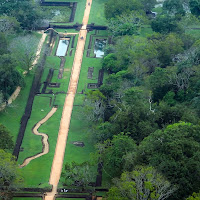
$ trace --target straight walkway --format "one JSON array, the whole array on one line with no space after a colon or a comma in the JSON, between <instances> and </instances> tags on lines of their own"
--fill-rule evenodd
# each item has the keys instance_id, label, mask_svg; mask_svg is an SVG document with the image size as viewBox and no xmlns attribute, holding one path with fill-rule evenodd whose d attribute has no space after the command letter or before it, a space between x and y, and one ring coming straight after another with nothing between
<instances>
[{"instance_id":1,"label":"straight walkway","mask_svg":"<svg viewBox=\"0 0 200 200\"><path fill-rule=\"evenodd\" d=\"M45 197L45 200L53 200L57 192L57 188L60 178L61 175L65 150L68 134L70 123L73 106L75 96L78 84L79 76L80 73L84 49L87 33L86 27L88 22L92 0L87 0L82 24L83 24L82 28L79 33L79 37L76 50L70 81L68 89L68 93L66 97L63 109L62 118L61 117L60 127L58 135L56 147L53 161L51 171L49 183L54 186L53 187L52 192L48 193Z\"/></svg>"}]
</instances>

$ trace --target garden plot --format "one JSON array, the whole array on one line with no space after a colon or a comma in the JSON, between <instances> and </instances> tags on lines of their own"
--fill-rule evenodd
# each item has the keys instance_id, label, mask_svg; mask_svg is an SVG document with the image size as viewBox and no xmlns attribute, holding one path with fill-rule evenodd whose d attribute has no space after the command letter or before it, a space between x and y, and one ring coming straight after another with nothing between
<instances>
[{"instance_id":1,"label":"garden plot","mask_svg":"<svg viewBox=\"0 0 200 200\"><path fill-rule=\"evenodd\" d=\"M69 22L70 17L71 13L71 8L66 6L42 6L42 9L44 13L45 11L46 20L48 20L50 22Z\"/></svg>"}]
</instances>

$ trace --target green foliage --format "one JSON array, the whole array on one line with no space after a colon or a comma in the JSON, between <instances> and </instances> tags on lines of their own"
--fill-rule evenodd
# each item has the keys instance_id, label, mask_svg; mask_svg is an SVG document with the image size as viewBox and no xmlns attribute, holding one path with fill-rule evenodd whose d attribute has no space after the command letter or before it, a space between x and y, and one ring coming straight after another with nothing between
<instances>
[{"instance_id":1,"label":"green foliage","mask_svg":"<svg viewBox=\"0 0 200 200\"><path fill-rule=\"evenodd\" d=\"M86 188L87 188L89 183L95 182L96 174L98 173L94 172L93 166L90 163L86 162L79 164L75 162L73 162L70 164L66 163L65 167L65 171L62 174L62 176L65 180L63 184L67 186L79 186L85 189Z\"/></svg>"},{"instance_id":2,"label":"green foliage","mask_svg":"<svg viewBox=\"0 0 200 200\"><path fill-rule=\"evenodd\" d=\"M21 0L18 1L14 0L1 0L0 3L0 15L6 15L10 16L15 17L20 24L23 29L27 29L32 30L39 26L40 25L40 21L42 17L42 13L40 9L35 2L34 2L30 0L25 1Z\"/></svg>"},{"instance_id":3,"label":"green foliage","mask_svg":"<svg viewBox=\"0 0 200 200\"><path fill-rule=\"evenodd\" d=\"M0 125L0 139L1 137L0 144L0 149L6 150L10 150L10 152L13 148L14 147L13 143L12 138L8 130L1 124Z\"/></svg>"},{"instance_id":4,"label":"green foliage","mask_svg":"<svg viewBox=\"0 0 200 200\"><path fill-rule=\"evenodd\" d=\"M89 121L102 121L100 120L104 119L104 112L105 108L104 101L106 98L99 90L94 90L96 91L88 91L90 92L86 93L86 97L84 101L84 110L82 116L83 114L84 119L87 119Z\"/></svg>"},{"instance_id":5,"label":"green foliage","mask_svg":"<svg viewBox=\"0 0 200 200\"><path fill-rule=\"evenodd\" d=\"M141 5L140 1L136 0L123 0L125 1L117 0L108 0L105 4L105 16L107 19L110 18L118 16L125 13L128 13L133 10L137 10L141 8L142 8L142 3Z\"/></svg>"},{"instance_id":6,"label":"green foliage","mask_svg":"<svg viewBox=\"0 0 200 200\"><path fill-rule=\"evenodd\" d=\"M169 82L167 70L162 68L156 68L154 72L149 76L149 80L148 82L149 86L152 91L153 95L153 99L154 101L158 101L162 99L166 94L169 90Z\"/></svg>"},{"instance_id":7,"label":"green foliage","mask_svg":"<svg viewBox=\"0 0 200 200\"><path fill-rule=\"evenodd\" d=\"M184 46L183 42L179 37L178 35L174 33L172 33L165 35L157 34L150 36L149 39L153 44L158 53L158 60L160 61L161 67L166 67L172 64L173 59L175 56L176 55L181 53L184 51L183 46Z\"/></svg>"},{"instance_id":8,"label":"green foliage","mask_svg":"<svg viewBox=\"0 0 200 200\"><path fill-rule=\"evenodd\" d=\"M200 14L200 1L198 0L190 0L189 3L190 9L192 14L196 16L199 16Z\"/></svg>"},{"instance_id":9,"label":"green foliage","mask_svg":"<svg viewBox=\"0 0 200 200\"><path fill-rule=\"evenodd\" d=\"M115 69L117 64L116 61L117 59L114 53L111 53L107 55L103 58L103 62L102 65L103 69L108 70L106 71L117 72L118 70L119 69Z\"/></svg>"},{"instance_id":10,"label":"green foliage","mask_svg":"<svg viewBox=\"0 0 200 200\"><path fill-rule=\"evenodd\" d=\"M142 5L143 3L143 8L145 12L147 12L152 11L152 10L156 4L158 2L155 0L141 0Z\"/></svg>"},{"instance_id":11,"label":"green foliage","mask_svg":"<svg viewBox=\"0 0 200 200\"><path fill-rule=\"evenodd\" d=\"M163 200L167 198L175 191L175 187L172 187L170 183L152 167L136 167L133 171L129 172L125 172L122 174L120 179L113 179L115 186L111 187L108 193L107 194L107 200L133 200L137 199L156 200Z\"/></svg>"},{"instance_id":12,"label":"green foliage","mask_svg":"<svg viewBox=\"0 0 200 200\"><path fill-rule=\"evenodd\" d=\"M185 15L185 11L184 9L182 0L166 0L165 2L164 0L163 7L163 11L172 16L174 16L178 17L184 15Z\"/></svg>"},{"instance_id":13,"label":"green foliage","mask_svg":"<svg viewBox=\"0 0 200 200\"><path fill-rule=\"evenodd\" d=\"M183 31L177 22L175 17L174 17L167 15L160 15L158 16L152 21L151 26L153 30L153 31L158 32L164 34L172 32L180 33L183 32Z\"/></svg>"},{"instance_id":14,"label":"green foliage","mask_svg":"<svg viewBox=\"0 0 200 200\"><path fill-rule=\"evenodd\" d=\"M0 196L3 200L7 200L11 199L12 193L13 192L22 184L22 178L19 172L19 169L14 157L9 153L7 153L4 151L0 149L0 175L1 173L0 180L0 186L1 184L0 191Z\"/></svg>"},{"instance_id":15,"label":"green foliage","mask_svg":"<svg viewBox=\"0 0 200 200\"><path fill-rule=\"evenodd\" d=\"M200 200L200 193L193 193L192 196L189 197L185 200Z\"/></svg>"},{"instance_id":16,"label":"green foliage","mask_svg":"<svg viewBox=\"0 0 200 200\"><path fill-rule=\"evenodd\" d=\"M15 90L16 86L22 86L23 84L23 79L21 75L15 68L16 66L16 64L11 56L7 54L5 54L0 57L0 92L1 90L4 96L4 99L8 99L8 98L12 93Z\"/></svg>"},{"instance_id":17,"label":"green foliage","mask_svg":"<svg viewBox=\"0 0 200 200\"><path fill-rule=\"evenodd\" d=\"M2 32L7 34L11 34L17 32L17 33L21 31L20 27L20 23L17 21L15 17L9 16L0 16L0 23L1 21L0 32Z\"/></svg>"},{"instance_id":18,"label":"green foliage","mask_svg":"<svg viewBox=\"0 0 200 200\"><path fill-rule=\"evenodd\" d=\"M42 6L42 10L45 14L45 19L50 21L51 22L69 22L69 20L71 12L71 8L70 8L66 6Z\"/></svg>"},{"instance_id":19,"label":"green foliage","mask_svg":"<svg viewBox=\"0 0 200 200\"><path fill-rule=\"evenodd\" d=\"M119 135L115 135L112 140L109 140L105 141L104 148L104 150L101 156L103 160L104 166L105 169L107 173L113 177L118 176L122 173L123 165L124 164L123 159L123 155L124 155L129 152L136 151L136 147L137 148L135 143L129 136L120 134Z\"/></svg>"},{"instance_id":20,"label":"green foliage","mask_svg":"<svg viewBox=\"0 0 200 200\"><path fill-rule=\"evenodd\" d=\"M164 175L169 179L172 184L178 184L178 189L174 197L176 199L182 199L187 196L193 191L198 191L200 184L199 178L200 172L199 165L200 167L200 156L199 152L200 148L200 129L199 125L194 125L187 123L182 122L167 126L164 130L159 130L144 139L139 147L138 155L137 164L148 164L157 168Z\"/></svg>"},{"instance_id":21,"label":"green foliage","mask_svg":"<svg viewBox=\"0 0 200 200\"><path fill-rule=\"evenodd\" d=\"M0 55L7 53L7 41L5 37L5 34L4 34L0 32L0 45L1 43L0 51Z\"/></svg>"},{"instance_id":22,"label":"green foliage","mask_svg":"<svg viewBox=\"0 0 200 200\"><path fill-rule=\"evenodd\" d=\"M125 13L119 16L114 17L116 18L111 18L108 22L108 28L112 35L115 36L131 35L135 34L139 34L139 31L142 24L146 21L145 14L145 13L133 11L129 14Z\"/></svg>"}]
</instances>

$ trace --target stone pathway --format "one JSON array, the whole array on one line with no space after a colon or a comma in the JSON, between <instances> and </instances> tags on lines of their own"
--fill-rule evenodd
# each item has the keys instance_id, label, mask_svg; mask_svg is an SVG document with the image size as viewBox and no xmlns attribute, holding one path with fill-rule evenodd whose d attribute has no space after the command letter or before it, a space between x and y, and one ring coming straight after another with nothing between
<instances>
[{"instance_id":1,"label":"stone pathway","mask_svg":"<svg viewBox=\"0 0 200 200\"><path fill-rule=\"evenodd\" d=\"M45 123L48 119L52 117L53 114L57 111L57 107L53 107L49 113L41 120L35 125L33 129L33 133L36 135L42 136L42 142L43 148L41 153L35 155L24 160L23 164L20 165L20 169L21 168L29 164L30 162L31 161L48 153L49 151L48 135L44 133L39 133L38 130L41 125Z\"/></svg>"},{"instance_id":2,"label":"stone pathway","mask_svg":"<svg viewBox=\"0 0 200 200\"><path fill-rule=\"evenodd\" d=\"M52 192L46 194L45 199L46 200L54 200L55 196L57 192L57 188L62 170L63 162L68 134L70 123L73 106L75 96L78 84L79 76L80 73L84 49L87 33L86 27L89 19L90 10L92 2L92 0L87 0L84 15L83 21L82 23L83 25L79 33L79 36L73 64L70 81L68 89L68 93L66 97L63 109L62 118L61 117L60 127L58 135L56 148L52 165L49 183L53 186Z\"/></svg>"}]
</instances>

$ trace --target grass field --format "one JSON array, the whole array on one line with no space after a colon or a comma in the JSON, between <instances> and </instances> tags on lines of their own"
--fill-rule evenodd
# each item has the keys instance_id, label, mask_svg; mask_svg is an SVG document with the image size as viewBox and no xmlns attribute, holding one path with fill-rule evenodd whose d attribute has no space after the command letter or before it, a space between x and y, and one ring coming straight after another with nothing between
<instances>
[{"instance_id":1,"label":"grass field","mask_svg":"<svg viewBox=\"0 0 200 200\"><path fill-rule=\"evenodd\" d=\"M58 110L48 121L39 128L39 132L45 133L49 135L50 150L48 154L34 160L25 167L21 169L25 179L25 187L47 187L54 154L61 116L64 102L66 94L60 94L56 95L48 94L41 94L36 96L33 105L32 113L27 126L22 146L24 150L20 153L18 161L21 165L25 158L32 156L41 152L42 148L41 137L33 135L32 130L33 126L39 121L46 116L53 106L50 102L50 98L54 99L56 97L54 104L58 106ZM88 91L87 86L88 83L97 83L99 70L101 67L101 59L91 58L86 57L87 46L88 46L90 34L94 34L92 32L88 34L82 65L79 82L72 115L68 139L67 143L64 163L75 161L81 163L90 159L90 153L94 151L94 147L89 138L88 134L90 123L82 120L84 119L79 116L84 112L81 106L83 104L84 94L79 94L83 89L86 93ZM67 56L66 57L65 69L62 80L57 78L60 61L59 57L53 56L56 48L56 43L52 52L52 55L47 57L45 68L42 76L41 83L45 81L50 67L55 69L52 81L53 82L61 83L60 88L46 88L51 90L55 93L59 91L67 92L67 90L71 72L71 68L73 63L73 57ZM88 67L94 67L93 80L87 78ZM77 147L71 143L75 141L82 141L86 145L83 147ZM97 34L105 36L105 31L101 31Z\"/></svg>"},{"instance_id":2,"label":"grass field","mask_svg":"<svg viewBox=\"0 0 200 200\"><path fill-rule=\"evenodd\" d=\"M29 120L27 125L23 142L21 147L25 150L20 153L18 161L22 165L23 160L36 154L41 153L42 149L41 137L33 134L32 131L33 126L39 121L46 116L46 115L51 109L53 105L58 105L58 109L54 115L44 124L39 128L39 132L48 134L49 138L49 142L50 148L49 153L39 158L32 161L28 165L21 169L23 175L25 179L25 187L44 187L48 186L49 177L55 149L58 132L63 108L64 101L66 94L59 94L55 95L51 94L40 94L35 96L31 116ZM64 68L63 78L58 80L58 72L60 65L60 58L53 56L48 56L46 62L45 68L41 80L41 88L43 87L42 83L46 80L50 67L55 69L51 83L52 82L60 83L60 88L51 88L47 87L47 92L50 88L54 94L57 92L67 92L73 61L73 57L66 56L66 60ZM50 102L50 98L52 98L51 104Z\"/></svg>"},{"instance_id":3,"label":"grass field","mask_svg":"<svg viewBox=\"0 0 200 200\"><path fill-rule=\"evenodd\" d=\"M107 21L104 14L104 3L108 0L93 0L92 3L92 4L89 20L89 24L91 23L95 23L95 25L107 25Z\"/></svg>"},{"instance_id":4,"label":"grass field","mask_svg":"<svg viewBox=\"0 0 200 200\"><path fill-rule=\"evenodd\" d=\"M25 159L41 152L42 148L41 137L33 134L32 129L36 123L46 116L51 109L53 105L58 105L58 110L50 119L39 128L39 132L48 134L50 149L49 153L41 157L31 161L28 165L21 169L24 179L24 187L33 187L42 188L49 187L48 180L49 182L50 172L54 154L63 106L66 94L54 94L40 94L35 97L30 118L27 125L24 138L22 144L22 150L19 155L18 163L22 164ZM88 131L90 130L91 122L85 122L81 116L81 113L84 112L81 106L83 104L84 94L80 94L81 91L88 92L87 85L89 83L97 83L99 70L101 67L101 59L92 58L86 57L87 48L89 43L89 36L95 32L88 32L85 48L82 65L79 82L75 99L68 139L66 147L66 151L64 163L75 161L81 163L90 159L90 153L94 151L94 147L89 138ZM74 48L71 48L72 36L70 42L68 52L72 50L72 55L67 54L64 68L63 79L58 79L59 68L61 59L55 56L56 51L59 38L56 39L51 55L47 57L44 72L41 79L41 88L43 87L43 83L46 79L50 68L54 69L53 77L51 82L61 83L59 88L53 88L47 87L46 91L51 90L55 93L58 92L67 92L68 86L69 83L78 36L76 36L74 46ZM22 91L16 101L4 111L0 113L0 120L11 132L15 142L20 125L20 121L24 111L32 82L34 70L26 78L26 86ZM104 0L103 1L97 0L93 0L93 7L91 13L91 19L95 20L97 24L105 25L106 23L101 6L102 8ZM77 0L78 4L75 21L81 23L83 16L86 0ZM94 67L93 79L87 79L88 67ZM84 147L78 147L72 144L73 141L83 141L85 145ZM107 31L98 31L97 36L102 36L107 37ZM57 29L61 32L78 32L74 30L61 30ZM23 198L28 200L34 198ZM73 2L76 0L70 0ZM18 198L13 198L17 200Z\"/></svg>"}]
</instances>

